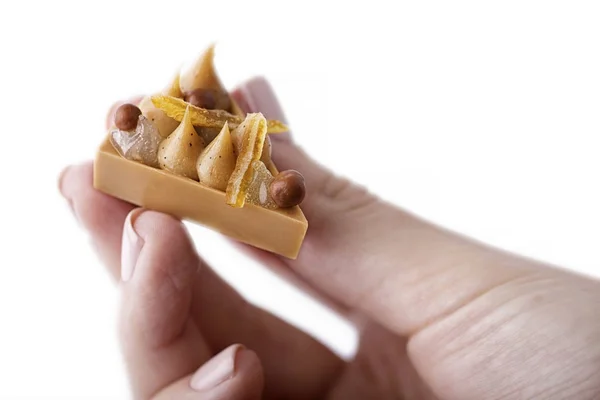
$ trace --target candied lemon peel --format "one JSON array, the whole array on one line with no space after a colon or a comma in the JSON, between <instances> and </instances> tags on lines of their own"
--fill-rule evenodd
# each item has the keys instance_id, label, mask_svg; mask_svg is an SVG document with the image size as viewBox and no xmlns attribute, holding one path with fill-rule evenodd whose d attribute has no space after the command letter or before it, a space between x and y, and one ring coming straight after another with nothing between
<instances>
[{"instance_id":1,"label":"candied lemon peel","mask_svg":"<svg viewBox=\"0 0 600 400\"><path fill-rule=\"evenodd\" d=\"M249 113L244 120L236 129L238 134L242 134L243 136L241 149L238 155L235 168L229 180L226 191L226 203L236 208L241 208L244 206L248 189L253 180L254 172L253 163L261 158L263 147L267 133L267 121L261 113Z\"/></svg>"},{"instance_id":2,"label":"candied lemon peel","mask_svg":"<svg viewBox=\"0 0 600 400\"><path fill-rule=\"evenodd\" d=\"M154 106L164 111L166 115L180 122L182 120L187 108L189 107L191 121L194 126L216 128L222 128L226 121L232 130L236 128L245 121L242 117L231 114L223 110L209 110L197 107L188 103L181 99L175 97L162 95L151 96L151 100ZM287 132L290 129L283 123L276 120L264 121L267 129L267 133L272 134Z\"/></svg>"}]
</instances>

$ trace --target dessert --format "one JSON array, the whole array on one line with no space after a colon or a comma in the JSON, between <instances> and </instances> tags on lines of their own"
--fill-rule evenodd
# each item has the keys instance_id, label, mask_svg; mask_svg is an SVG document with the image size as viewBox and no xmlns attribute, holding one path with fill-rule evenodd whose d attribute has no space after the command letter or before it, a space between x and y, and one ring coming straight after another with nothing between
<instances>
[{"instance_id":1,"label":"dessert","mask_svg":"<svg viewBox=\"0 0 600 400\"><path fill-rule=\"evenodd\" d=\"M247 244L291 258L296 258L308 226L306 219L299 207L305 195L304 179L300 173L292 170L279 172L271 159L271 144L269 136L287 131L287 126L280 121L268 120L260 113L244 114L221 84L213 64L214 48L210 47L190 69L179 74L161 92L145 97L139 105L125 104L118 108L107 138L98 151L94 168L94 186L101 191L139 206L171 214L179 218L197 222Z\"/></svg>"}]
</instances>

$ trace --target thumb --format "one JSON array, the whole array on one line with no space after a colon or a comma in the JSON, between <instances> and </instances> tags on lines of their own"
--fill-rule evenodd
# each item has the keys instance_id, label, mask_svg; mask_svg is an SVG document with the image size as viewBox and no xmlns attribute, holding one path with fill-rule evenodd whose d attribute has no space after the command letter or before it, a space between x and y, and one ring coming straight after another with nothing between
<instances>
[{"instance_id":1,"label":"thumb","mask_svg":"<svg viewBox=\"0 0 600 400\"><path fill-rule=\"evenodd\" d=\"M146 399L175 380L189 373L211 357L211 349L197 326L190 317L195 278L201 262L182 223L168 215L138 208L130 212L124 224L122 251L122 282L121 287L122 297L120 325L121 341L126 362L129 372L134 398Z\"/></svg>"},{"instance_id":2,"label":"thumb","mask_svg":"<svg viewBox=\"0 0 600 400\"><path fill-rule=\"evenodd\" d=\"M359 186L336 176L313 160L293 143L290 136L272 135L273 158L279 169L296 169L304 175L308 194L301 206L310 225L302 249L296 261L271 257L273 262L286 265L316 288L347 306L360 310L390 329L400 334L409 335L460 308L472 300L496 287L521 279L539 271L534 263L497 251L426 222L377 198ZM267 118L286 120L273 91L264 79L259 78L248 82L235 92L234 96L247 111L264 113Z\"/></svg>"},{"instance_id":3,"label":"thumb","mask_svg":"<svg viewBox=\"0 0 600 400\"><path fill-rule=\"evenodd\" d=\"M230 346L204 364L192 375L184 378L167 387L155 396L154 400L174 399L215 400L219 399L238 400L257 400L261 399L264 381L262 367L260 361L255 353L238 344Z\"/></svg>"}]
</instances>

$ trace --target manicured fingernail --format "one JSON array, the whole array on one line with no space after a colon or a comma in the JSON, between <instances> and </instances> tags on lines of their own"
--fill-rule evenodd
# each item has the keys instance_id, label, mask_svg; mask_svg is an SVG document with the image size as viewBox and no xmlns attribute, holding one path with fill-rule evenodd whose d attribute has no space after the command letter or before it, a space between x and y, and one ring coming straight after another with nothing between
<instances>
[{"instance_id":1,"label":"manicured fingernail","mask_svg":"<svg viewBox=\"0 0 600 400\"><path fill-rule=\"evenodd\" d=\"M72 166L67 166L67 167L63 169L59 176L58 182L58 186L60 193L64 196L65 196L63 188L64 178L68 172L71 167Z\"/></svg>"},{"instance_id":2,"label":"manicured fingernail","mask_svg":"<svg viewBox=\"0 0 600 400\"><path fill-rule=\"evenodd\" d=\"M236 357L240 351L244 351L244 346L238 344L231 346L223 351L200 367L192 377L190 383L191 388L197 391L206 391L212 389L231 378L232 378L235 372Z\"/></svg>"},{"instance_id":3,"label":"manicured fingernail","mask_svg":"<svg viewBox=\"0 0 600 400\"><path fill-rule=\"evenodd\" d=\"M266 118L279 120L286 123L286 117L276 96L271 86L265 78L255 78L246 82L240 87L240 91L244 98L247 106L250 112L261 112Z\"/></svg>"},{"instance_id":4,"label":"manicured fingernail","mask_svg":"<svg viewBox=\"0 0 600 400\"><path fill-rule=\"evenodd\" d=\"M68 166L60 173L58 181L58 187L59 191L63 197L64 197L68 204L72 212L75 214L73 203L71 198L66 195L64 188L64 181L65 177L68 173L72 166Z\"/></svg>"},{"instance_id":5,"label":"manicured fingernail","mask_svg":"<svg viewBox=\"0 0 600 400\"><path fill-rule=\"evenodd\" d=\"M135 221L143 211L143 210L139 208L131 211L126 218L124 225L122 241L121 270L121 277L124 282L126 282L131 279L140 253L144 243L141 237L137 233L134 228Z\"/></svg>"}]
</instances>

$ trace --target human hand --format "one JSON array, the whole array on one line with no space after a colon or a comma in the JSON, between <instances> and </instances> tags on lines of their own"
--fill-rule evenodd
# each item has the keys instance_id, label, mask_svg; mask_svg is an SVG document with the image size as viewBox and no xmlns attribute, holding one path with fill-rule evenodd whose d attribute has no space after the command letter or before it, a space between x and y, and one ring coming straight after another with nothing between
<instances>
[{"instance_id":1,"label":"human hand","mask_svg":"<svg viewBox=\"0 0 600 400\"><path fill-rule=\"evenodd\" d=\"M180 222L159 212L145 211L93 190L91 163L67 169L61 180L61 190L72 206L75 214L91 235L103 261L115 278L122 274L122 344L136 398L250 399L271 398L385 399L390 398L423 399L593 399L600 391L600 317L600 286L599 282L489 248L434 226L388 204L322 168L293 144L290 136L273 135L273 160L282 169L298 169L306 177L307 195L302 207L311 224L298 260L290 260L247 247L248 251L273 268L294 273L298 279L331 301L360 325L361 339L356 358L346 364L318 342L266 312L246 303L236 292L216 276L199 257ZM285 119L267 83L255 79L233 94L246 111L262 111L268 118ZM207 369L216 366L220 379L207 380ZM193 390L203 376L204 391Z\"/></svg>"}]
</instances>

